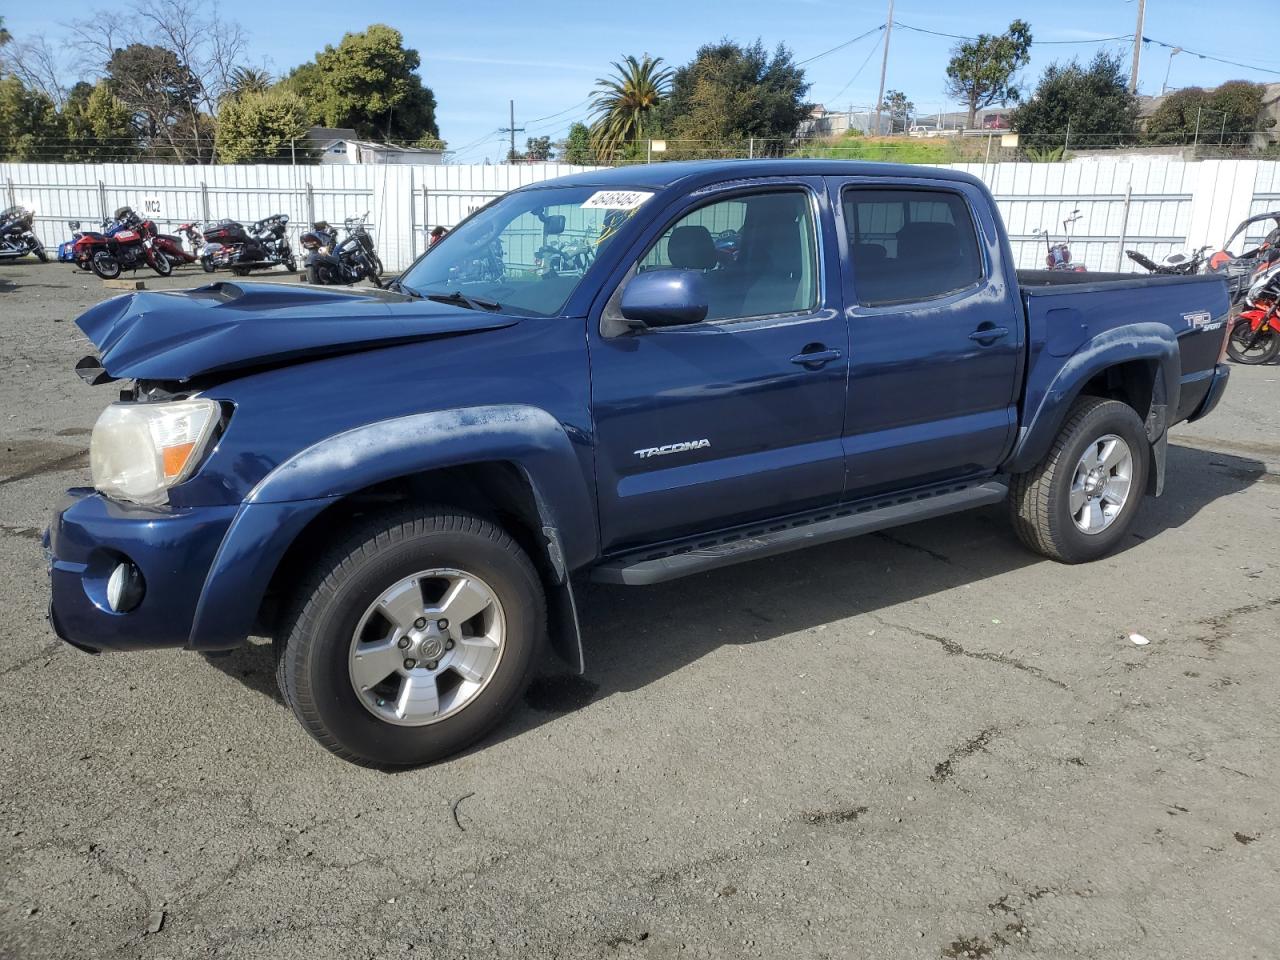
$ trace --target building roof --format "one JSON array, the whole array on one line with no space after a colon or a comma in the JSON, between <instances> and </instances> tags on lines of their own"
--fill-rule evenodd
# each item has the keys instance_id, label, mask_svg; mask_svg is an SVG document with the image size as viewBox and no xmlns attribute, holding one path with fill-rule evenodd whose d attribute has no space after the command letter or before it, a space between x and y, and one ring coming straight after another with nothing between
<instances>
[{"instance_id":1,"label":"building roof","mask_svg":"<svg viewBox=\"0 0 1280 960\"><path fill-rule=\"evenodd\" d=\"M305 137L310 140L327 143L339 140L354 140L358 134L351 128L334 128L314 126L306 130Z\"/></svg>"}]
</instances>

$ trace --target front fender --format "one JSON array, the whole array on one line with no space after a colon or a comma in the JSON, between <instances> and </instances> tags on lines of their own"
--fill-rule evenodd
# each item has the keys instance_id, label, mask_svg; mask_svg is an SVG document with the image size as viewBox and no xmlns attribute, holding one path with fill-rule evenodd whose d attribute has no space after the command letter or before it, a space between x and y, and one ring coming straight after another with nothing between
<instances>
[{"instance_id":1,"label":"front fender","mask_svg":"<svg viewBox=\"0 0 1280 960\"><path fill-rule=\"evenodd\" d=\"M221 649L238 645L251 631L267 585L285 552L308 523L337 499L373 485L430 470L482 462L506 461L515 465L528 480L538 507L551 566L567 589L570 572L596 559L597 541L593 501L582 466L566 428L547 411L527 405L490 405L410 415L360 426L315 443L274 468L245 498L222 542L205 581L188 646L197 649Z\"/></svg>"},{"instance_id":2,"label":"front fender","mask_svg":"<svg viewBox=\"0 0 1280 960\"><path fill-rule=\"evenodd\" d=\"M1177 337L1168 325L1157 323L1133 323L1098 334L1079 350L1069 356L1043 388L1033 389L1031 385L1036 379L1034 366L1030 376L1017 442L1005 468L1007 472L1018 473L1031 469L1046 456L1066 419L1068 411L1088 382L1111 367L1134 361L1149 361L1158 365L1152 400L1153 417L1148 416L1148 437L1154 443L1162 436L1167 426L1167 410L1177 410L1180 393L1181 361ZM1039 359L1040 363L1054 362L1047 351Z\"/></svg>"}]
</instances>

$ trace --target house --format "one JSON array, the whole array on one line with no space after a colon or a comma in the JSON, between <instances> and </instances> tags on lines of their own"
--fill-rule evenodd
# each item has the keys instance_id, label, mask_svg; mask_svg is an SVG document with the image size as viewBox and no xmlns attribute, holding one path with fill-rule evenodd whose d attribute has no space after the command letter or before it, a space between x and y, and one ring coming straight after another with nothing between
<instances>
[{"instance_id":1,"label":"house","mask_svg":"<svg viewBox=\"0 0 1280 960\"><path fill-rule=\"evenodd\" d=\"M439 149L388 144L359 139L356 130L348 128L311 127L306 134L307 142L322 164L403 164L438 165L443 163L444 151Z\"/></svg>"}]
</instances>

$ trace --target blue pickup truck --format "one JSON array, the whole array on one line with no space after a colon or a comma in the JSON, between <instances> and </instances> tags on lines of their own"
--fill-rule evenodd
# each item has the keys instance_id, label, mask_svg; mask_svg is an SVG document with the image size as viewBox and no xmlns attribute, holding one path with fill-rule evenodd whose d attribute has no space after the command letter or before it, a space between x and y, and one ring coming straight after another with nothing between
<instances>
[{"instance_id":1,"label":"blue pickup truck","mask_svg":"<svg viewBox=\"0 0 1280 960\"><path fill-rule=\"evenodd\" d=\"M92 488L72 489L47 532L54 631L88 652L174 646L224 652L254 635L274 636L282 695L317 742L350 761L389 766L428 762L455 752L487 732L518 700L547 642L578 671L585 668L574 596L585 581L638 586L1004 500L1019 538L1034 551L1067 564L1099 558L1121 542L1144 497L1162 492L1169 426L1209 414L1224 391L1227 293L1219 278L1017 272L994 200L980 181L955 171L843 162L766 160L659 164L578 174L512 191L474 213L383 291L235 282L184 291L131 293L96 305L77 320L98 351L76 366L89 384L122 381L91 436Z\"/></svg>"}]
</instances>

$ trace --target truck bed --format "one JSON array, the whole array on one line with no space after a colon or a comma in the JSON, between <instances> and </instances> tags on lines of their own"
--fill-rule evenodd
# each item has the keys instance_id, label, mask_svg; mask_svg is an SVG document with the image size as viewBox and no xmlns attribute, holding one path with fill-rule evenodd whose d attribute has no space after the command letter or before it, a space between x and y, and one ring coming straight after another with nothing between
<instances>
[{"instance_id":1,"label":"truck bed","mask_svg":"<svg viewBox=\"0 0 1280 960\"><path fill-rule=\"evenodd\" d=\"M1028 371L1024 414L1033 411L1053 389L1053 378L1069 365L1078 351L1097 346L1099 336L1114 330L1116 339L1125 337L1122 327L1161 334L1160 327L1173 332L1181 370L1179 396L1169 411L1168 426L1186 419L1197 411L1209 390L1216 364L1221 354L1229 302L1226 285L1222 277L1206 275L1178 276L1033 270L1017 272L1029 333Z\"/></svg>"}]
</instances>

